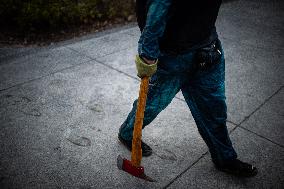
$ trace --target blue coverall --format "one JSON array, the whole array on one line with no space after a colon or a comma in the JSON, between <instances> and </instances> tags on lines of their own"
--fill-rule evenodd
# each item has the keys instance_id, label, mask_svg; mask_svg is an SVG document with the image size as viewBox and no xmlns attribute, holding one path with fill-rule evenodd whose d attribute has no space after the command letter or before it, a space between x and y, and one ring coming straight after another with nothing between
<instances>
[{"instance_id":1,"label":"blue coverall","mask_svg":"<svg viewBox=\"0 0 284 189\"><path fill-rule=\"evenodd\" d=\"M147 99L143 128L152 122L159 113L170 103L177 93L181 90L187 104L190 109L199 131L202 137L208 146L213 162L218 164L222 164L227 161L232 160L237 158L237 154L233 148L228 133L226 124L227 114L227 109L225 99L225 63L224 54L220 42L217 38L222 54L220 62L206 70L194 70L196 50L193 50L186 53L174 56L160 52L158 40L163 34L166 24L168 10L171 4L171 0L151 0L147 16L146 25L142 32L141 36L138 43L138 51L139 55L152 59L159 59L157 72L151 77ZM119 131L121 136L126 140L131 140L133 131L137 101L135 99L132 109L124 123L121 126Z\"/></svg>"}]
</instances>

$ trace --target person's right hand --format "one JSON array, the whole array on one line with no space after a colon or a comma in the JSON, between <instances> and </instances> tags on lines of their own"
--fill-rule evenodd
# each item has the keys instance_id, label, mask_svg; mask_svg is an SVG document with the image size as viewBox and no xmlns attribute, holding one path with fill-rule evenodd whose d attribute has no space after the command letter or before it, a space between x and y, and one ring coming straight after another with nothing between
<instances>
[{"instance_id":1,"label":"person's right hand","mask_svg":"<svg viewBox=\"0 0 284 189\"><path fill-rule=\"evenodd\" d=\"M158 60L154 61L148 60L146 58L142 58L138 55L136 55L135 64L136 62L136 67L138 74L137 72L137 76L141 78L146 77L150 77L156 72L157 68L157 64Z\"/></svg>"}]
</instances>

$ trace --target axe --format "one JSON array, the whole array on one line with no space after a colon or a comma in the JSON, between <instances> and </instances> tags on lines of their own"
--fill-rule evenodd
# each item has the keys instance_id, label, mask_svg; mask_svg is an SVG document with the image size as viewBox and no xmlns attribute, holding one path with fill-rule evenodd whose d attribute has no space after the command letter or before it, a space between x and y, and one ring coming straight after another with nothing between
<instances>
[{"instance_id":1,"label":"axe","mask_svg":"<svg viewBox=\"0 0 284 189\"><path fill-rule=\"evenodd\" d=\"M123 170L128 173L136 177L146 180L146 181L155 182L151 177L147 176L144 172L144 168L141 164L142 156L141 142L142 134L142 128L146 103L149 81L149 77L143 77L141 81L138 102L136 112L134 127L133 134L132 143L131 160L129 160L125 158L123 158L119 155L117 158L117 165L120 170Z\"/></svg>"}]
</instances>

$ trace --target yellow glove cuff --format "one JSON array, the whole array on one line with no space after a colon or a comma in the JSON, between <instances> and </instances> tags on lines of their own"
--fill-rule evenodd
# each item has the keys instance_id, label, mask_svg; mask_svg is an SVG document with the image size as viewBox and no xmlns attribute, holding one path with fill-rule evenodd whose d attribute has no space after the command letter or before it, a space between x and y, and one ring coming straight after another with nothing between
<instances>
[{"instance_id":1,"label":"yellow glove cuff","mask_svg":"<svg viewBox=\"0 0 284 189\"><path fill-rule=\"evenodd\" d=\"M157 65L158 61L157 59L156 63L152 64L146 64L143 60L139 55L136 55L135 64L136 62L136 67L138 74L137 72L137 76L141 78L146 77L151 77L157 70Z\"/></svg>"}]
</instances>

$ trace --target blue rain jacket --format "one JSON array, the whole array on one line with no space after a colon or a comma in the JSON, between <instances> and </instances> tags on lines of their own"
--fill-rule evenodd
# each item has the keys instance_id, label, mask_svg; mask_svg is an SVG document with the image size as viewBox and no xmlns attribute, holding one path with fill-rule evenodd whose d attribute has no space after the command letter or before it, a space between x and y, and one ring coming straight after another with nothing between
<instances>
[{"instance_id":1,"label":"blue rain jacket","mask_svg":"<svg viewBox=\"0 0 284 189\"><path fill-rule=\"evenodd\" d=\"M150 0L149 4L149 8L147 13L147 17L146 24L141 34L140 38L138 42L138 54L151 60L157 60L160 55L159 43L159 39L163 34L166 26L166 22L168 17L168 11L170 7L172 0Z\"/></svg>"}]
</instances>

